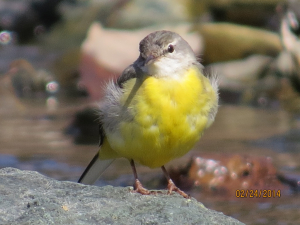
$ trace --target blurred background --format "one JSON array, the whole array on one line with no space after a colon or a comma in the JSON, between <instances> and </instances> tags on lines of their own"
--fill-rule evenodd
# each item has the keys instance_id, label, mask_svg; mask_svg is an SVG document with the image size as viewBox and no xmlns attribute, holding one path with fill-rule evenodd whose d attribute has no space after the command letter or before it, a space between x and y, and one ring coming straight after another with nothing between
<instances>
[{"instance_id":1,"label":"blurred background","mask_svg":"<svg viewBox=\"0 0 300 225\"><path fill-rule=\"evenodd\" d=\"M224 213L248 224L300 224L300 149L300 40L300 1L266 0L158 0L147 1L137 0L0 0L0 168L13 167L25 170L34 170L58 180L77 181L84 169L98 150L99 141L97 108L101 101L106 82L119 76L123 70L137 58L139 41L152 31L164 29L175 31L188 41L205 67L205 73L217 73L220 81L220 106L215 122L198 143L187 155L169 163L167 167L177 185L201 202L207 207ZM97 185L129 186L134 182L130 166L126 159L117 159L102 176ZM166 184L160 169L152 170L138 165L138 174L145 186L154 189L165 188ZM242 197L242 190L267 190L264 196Z\"/></svg>"}]
</instances>

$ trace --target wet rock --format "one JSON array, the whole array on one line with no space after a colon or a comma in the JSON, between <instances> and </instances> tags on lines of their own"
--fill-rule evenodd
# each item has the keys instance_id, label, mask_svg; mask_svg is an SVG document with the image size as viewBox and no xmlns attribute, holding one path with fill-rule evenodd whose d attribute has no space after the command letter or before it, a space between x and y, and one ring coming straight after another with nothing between
<instances>
[{"instance_id":1,"label":"wet rock","mask_svg":"<svg viewBox=\"0 0 300 225\"><path fill-rule=\"evenodd\" d=\"M195 181L196 186L202 185L216 192L219 191L226 192L232 196L235 196L235 190L240 189L270 189L283 190L288 187L282 185L277 178L278 173L270 157L260 157L246 156L234 155L229 157L223 157L220 160L206 159L199 157L194 158L189 173L189 177Z\"/></svg>"},{"instance_id":2,"label":"wet rock","mask_svg":"<svg viewBox=\"0 0 300 225\"><path fill-rule=\"evenodd\" d=\"M213 20L216 21L228 22L242 24L253 26L258 26L263 27L267 26L274 29L278 27L278 18L274 16L275 9L278 4L287 1L277 0L253 0L249 1L241 0L209 0L197 1L188 0L186 3L189 14L193 19L196 19L204 13L202 12L209 12Z\"/></svg>"},{"instance_id":3,"label":"wet rock","mask_svg":"<svg viewBox=\"0 0 300 225\"><path fill-rule=\"evenodd\" d=\"M1 183L0 186L0 224L92 224L242 224L242 223L221 213L208 209L194 199L186 199L176 194L169 196L164 193L156 195L144 196L139 194L131 193L129 188L125 188L108 186L102 187L88 186L71 182L63 182L54 180L43 176L37 172L27 171L23 171L12 168L5 168L0 170Z\"/></svg>"},{"instance_id":4,"label":"wet rock","mask_svg":"<svg viewBox=\"0 0 300 225\"><path fill-rule=\"evenodd\" d=\"M7 114L8 111L19 113L22 113L26 111L26 109L30 108L28 103L22 102L22 100L31 100L39 98L40 99L45 99L51 97L55 97L59 90L59 86L58 82L54 79L54 75L48 71L44 69L40 69L36 70L32 64L28 61L24 59L18 59L10 62L10 68L4 75L0 76L0 104L5 106L0 110L0 114L2 113ZM48 103L45 104L49 107Z\"/></svg>"},{"instance_id":5,"label":"wet rock","mask_svg":"<svg viewBox=\"0 0 300 225\"><path fill-rule=\"evenodd\" d=\"M289 178L286 174L279 172L274 165L270 157L258 157L246 155L223 155L210 158L203 158L199 156L192 158L185 168L178 169L174 168L170 170L170 175L175 184L184 190L190 190L194 187L198 187L193 189L193 196L199 197L201 200L201 194L206 193L212 195L217 195L230 198L236 198L236 190L274 190L274 193L280 196L286 194L290 191L299 191L299 187L297 185L297 180Z\"/></svg>"},{"instance_id":6,"label":"wet rock","mask_svg":"<svg viewBox=\"0 0 300 225\"><path fill-rule=\"evenodd\" d=\"M4 76L10 76L13 88L14 88L15 92L18 97L33 97L35 93L43 96L47 94L47 92L54 94L58 91L58 83L54 79L54 75L44 69L40 69L36 70L32 64L28 61L24 59L13 60L10 65L10 70ZM55 83L57 85L52 85L53 87L49 89L48 86Z\"/></svg>"},{"instance_id":7,"label":"wet rock","mask_svg":"<svg viewBox=\"0 0 300 225\"><path fill-rule=\"evenodd\" d=\"M249 104L257 106L270 106L273 102L277 100L277 95L280 84L279 78L275 75L280 71L277 67L277 61L273 57L262 55L253 55L241 60L235 60L211 64L204 69L210 73L216 73L219 78L220 98L223 103L240 104Z\"/></svg>"},{"instance_id":8,"label":"wet rock","mask_svg":"<svg viewBox=\"0 0 300 225\"><path fill-rule=\"evenodd\" d=\"M300 111L299 103L300 101L300 43L299 35L300 31L299 23L300 19L300 3L296 1L291 1L289 5L286 9L282 8L282 12L283 16L281 22L280 37L281 35L282 44L285 50L277 59L277 62L280 73L284 78L280 82L280 88L278 96L281 104L286 111L289 112L292 117L299 115Z\"/></svg>"},{"instance_id":9,"label":"wet rock","mask_svg":"<svg viewBox=\"0 0 300 225\"><path fill-rule=\"evenodd\" d=\"M133 0L130 1L126 0L121 0L111 8L111 13L107 18L105 22L105 26L110 27L123 28L136 28L154 25L157 24L173 24L182 22L186 22L188 18L187 12L185 9L185 3L179 0L151 0L153 1Z\"/></svg>"},{"instance_id":10,"label":"wet rock","mask_svg":"<svg viewBox=\"0 0 300 225\"><path fill-rule=\"evenodd\" d=\"M203 60L205 64L217 62L233 60L240 59L253 54L258 54L272 56L277 56L282 49L279 37L276 33L271 32L260 29L244 26L227 23L208 23L198 26L197 30L203 37L205 49L203 55Z\"/></svg>"},{"instance_id":11,"label":"wet rock","mask_svg":"<svg viewBox=\"0 0 300 225\"><path fill-rule=\"evenodd\" d=\"M251 84L255 84L260 77L266 72L270 65L273 59L272 57L261 55L253 55L241 60L236 60L211 64L207 68L207 70L211 71L218 74L219 78L219 85L220 89L225 89L229 90L242 91L246 88L250 88Z\"/></svg>"}]
</instances>

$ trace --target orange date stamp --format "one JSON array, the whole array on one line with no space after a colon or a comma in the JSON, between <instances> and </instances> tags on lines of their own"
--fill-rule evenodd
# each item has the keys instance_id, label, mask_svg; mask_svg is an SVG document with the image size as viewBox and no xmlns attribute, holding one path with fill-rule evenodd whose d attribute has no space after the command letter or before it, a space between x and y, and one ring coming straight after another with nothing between
<instances>
[{"instance_id":1,"label":"orange date stamp","mask_svg":"<svg viewBox=\"0 0 300 225\"><path fill-rule=\"evenodd\" d=\"M235 193L237 198L280 198L281 196L281 190L263 189L237 189Z\"/></svg>"}]
</instances>

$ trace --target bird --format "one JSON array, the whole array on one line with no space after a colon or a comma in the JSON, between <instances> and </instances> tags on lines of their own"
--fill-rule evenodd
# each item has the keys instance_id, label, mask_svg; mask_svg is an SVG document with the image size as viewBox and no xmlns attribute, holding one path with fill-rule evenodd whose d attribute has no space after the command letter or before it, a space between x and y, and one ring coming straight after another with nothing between
<instances>
[{"instance_id":1,"label":"bird","mask_svg":"<svg viewBox=\"0 0 300 225\"><path fill-rule=\"evenodd\" d=\"M78 182L85 184L93 184L114 159L123 157L129 160L135 180L133 192L148 195L154 193L143 187L139 180L135 165L135 161L150 168L161 168L168 182L167 189L169 194L176 192L188 199L190 196L176 186L170 177L164 165L173 159L181 157L191 150L201 137L203 133L213 122L218 110L218 79L216 74L204 75L202 66L189 44L178 34L172 31L160 30L149 34L139 43L139 55L136 61L125 69L117 80L108 82L106 86L105 96L99 111L100 148L81 176Z\"/></svg>"}]
</instances>

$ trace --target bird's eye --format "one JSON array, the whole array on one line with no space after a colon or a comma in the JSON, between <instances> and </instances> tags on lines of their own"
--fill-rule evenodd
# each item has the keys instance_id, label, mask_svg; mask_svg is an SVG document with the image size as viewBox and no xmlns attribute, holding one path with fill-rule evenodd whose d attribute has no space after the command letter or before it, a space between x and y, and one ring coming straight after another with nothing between
<instances>
[{"instance_id":1,"label":"bird's eye","mask_svg":"<svg viewBox=\"0 0 300 225\"><path fill-rule=\"evenodd\" d=\"M174 52L174 47L171 43L168 47L168 52L170 53Z\"/></svg>"}]
</instances>

